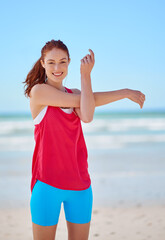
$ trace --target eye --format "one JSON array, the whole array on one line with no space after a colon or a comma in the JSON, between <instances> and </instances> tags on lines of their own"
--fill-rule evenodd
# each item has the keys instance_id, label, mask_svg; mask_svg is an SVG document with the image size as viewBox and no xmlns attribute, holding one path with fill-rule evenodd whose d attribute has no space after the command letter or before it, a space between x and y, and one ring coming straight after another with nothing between
<instances>
[{"instance_id":1,"label":"eye","mask_svg":"<svg viewBox=\"0 0 165 240\"><path fill-rule=\"evenodd\" d=\"M49 64L53 64L53 62L49 62Z\"/></svg>"}]
</instances>

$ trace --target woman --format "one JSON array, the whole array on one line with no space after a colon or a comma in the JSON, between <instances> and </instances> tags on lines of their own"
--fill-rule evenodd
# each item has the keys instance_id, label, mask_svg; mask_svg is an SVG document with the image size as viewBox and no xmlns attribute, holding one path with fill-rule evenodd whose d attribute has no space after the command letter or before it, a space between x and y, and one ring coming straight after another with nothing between
<instances>
[{"instance_id":1,"label":"woman","mask_svg":"<svg viewBox=\"0 0 165 240\"><path fill-rule=\"evenodd\" d=\"M139 104L142 109L146 96L139 91L128 89L123 89L115 91L103 92L92 92L91 79L90 75L95 61L93 51L89 49L90 53L85 56L81 61L80 71L81 75L81 91L77 89L70 89L63 86L63 79L67 76L70 59L69 52L65 44L61 41L51 40L45 44L41 51L41 56L28 74L25 82L25 96L30 97L30 108L35 127L34 131L35 145L32 162L31 197L30 205L31 211L34 240L54 240L56 232L60 211L63 202L68 231L68 239L77 240L88 240L92 209L93 199L91 181L88 171L88 161L87 163L88 154L81 125L81 121L88 123L92 121L94 115L95 107L107 104L122 99L127 98Z\"/></svg>"}]
</instances>

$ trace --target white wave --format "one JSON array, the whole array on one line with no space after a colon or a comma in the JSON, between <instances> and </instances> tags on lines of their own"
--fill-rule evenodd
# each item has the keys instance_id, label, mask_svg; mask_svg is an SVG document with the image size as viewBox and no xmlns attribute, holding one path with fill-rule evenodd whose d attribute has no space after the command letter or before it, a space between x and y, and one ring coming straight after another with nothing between
<instances>
[{"instance_id":1,"label":"white wave","mask_svg":"<svg viewBox=\"0 0 165 240\"><path fill-rule=\"evenodd\" d=\"M135 131L139 130L156 131L165 131L165 119L163 118L113 118L113 119L109 117L110 118L102 119L95 119L90 123L86 124L81 121L84 132L84 133L88 133L107 132L105 133L114 132L118 132ZM19 133L24 134L29 133L33 134L34 126L33 121L31 120L9 120L5 121L1 121L0 124L0 135L10 135Z\"/></svg>"},{"instance_id":2,"label":"white wave","mask_svg":"<svg viewBox=\"0 0 165 240\"><path fill-rule=\"evenodd\" d=\"M122 131L120 132L131 130L136 130L141 129L141 130L160 131L165 131L165 119L163 118L146 118L132 119L129 118L125 119L95 119L90 123L86 124L82 122L83 131L91 133L92 132L102 131L117 132Z\"/></svg>"},{"instance_id":3,"label":"white wave","mask_svg":"<svg viewBox=\"0 0 165 240\"><path fill-rule=\"evenodd\" d=\"M105 149L118 148L122 148L129 144L144 143L161 143L165 142L165 134L120 134L116 135L108 134L99 134L91 135L83 133L88 147L92 149ZM34 139L33 135L28 136L24 135L25 136L1 136L0 139L0 150L33 150L34 146ZM30 124L28 125L27 123L27 125L30 129Z\"/></svg>"},{"instance_id":4,"label":"white wave","mask_svg":"<svg viewBox=\"0 0 165 240\"><path fill-rule=\"evenodd\" d=\"M18 120L16 121L1 121L0 124L0 134L12 134L18 132L22 132L31 131L32 133L33 129L33 125L32 121L28 120L30 121L22 121Z\"/></svg>"},{"instance_id":5,"label":"white wave","mask_svg":"<svg viewBox=\"0 0 165 240\"><path fill-rule=\"evenodd\" d=\"M142 135L94 135L96 136L88 135L84 135L85 140L87 145L87 148L92 149L108 149L123 148L127 145L129 144L144 143L165 143L165 134L160 135L158 134L153 134L147 135L149 134L144 134ZM20 136L16 137L0 137L0 151L9 151L13 150L22 151L28 150L29 151L33 151L35 143L34 138L31 136Z\"/></svg>"},{"instance_id":6,"label":"white wave","mask_svg":"<svg viewBox=\"0 0 165 240\"><path fill-rule=\"evenodd\" d=\"M120 148L124 147L129 144L144 143L150 143L165 142L165 134L161 135L157 134L157 135L154 134L150 135L146 134L145 136L144 134L142 135L103 135L99 135L95 136L87 135L85 137L86 142L88 147L92 149L105 149Z\"/></svg>"},{"instance_id":7,"label":"white wave","mask_svg":"<svg viewBox=\"0 0 165 240\"><path fill-rule=\"evenodd\" d=\"M87 147L94 149L107 149L122 148L129 144L144 143L165 143L165 119L163 118L114 118L109 118L104 119L98 118L94 119L91 123L86 124L81 121L84 134L87 143ZM12 120L0 121L0 151L7 150L7 151L14 150L33 150L34 146L34 138L33 134L34 128L33 121L28 119L20 120ZM159 133L155 131L162 131Z\"/></svg>"},{"instance_id":8,"label":"white wave","mask_svg":"<svg viewBox=\"0 0 165 240\"><path fill-rule=\"evenodd\" d=\"M35 142L33 138L28 136L23 136L25 137L1 137L0 140L0 151L11 151L15 150L20 151L31 151L35 148L34 147Z\"/></svg>"}]
</instances>

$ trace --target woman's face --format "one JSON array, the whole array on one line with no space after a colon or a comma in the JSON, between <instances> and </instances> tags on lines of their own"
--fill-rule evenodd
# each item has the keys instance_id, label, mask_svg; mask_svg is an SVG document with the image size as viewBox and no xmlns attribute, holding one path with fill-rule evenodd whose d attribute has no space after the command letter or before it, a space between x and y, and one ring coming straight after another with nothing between
<instances>
[{"instance_id":1,"label":"woman's face","mask_svg":"<svg viewBox=\"0 0 165 240\"><path fill-rule=\"evenodd\" d=\"M45 69L47 77L49 81L58 82L56 83L62 82L63 79L67 76L68 72L68 66L70 62L70 59L68 59L68 55L67 54L64 50L56 48L53 48L53 49L46 53L46 55L44 59L44 63L41 59L41 63L42 65Z\"/></svg>"}]
</instances>

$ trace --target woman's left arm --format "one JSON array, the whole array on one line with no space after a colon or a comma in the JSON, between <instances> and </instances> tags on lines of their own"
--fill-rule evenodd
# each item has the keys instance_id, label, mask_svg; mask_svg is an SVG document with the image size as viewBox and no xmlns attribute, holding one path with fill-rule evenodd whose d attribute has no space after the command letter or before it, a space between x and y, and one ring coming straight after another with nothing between
<instances>
[{"instance_id":1,"label":"woman's left arm","mask_svg":"<svg viewBox=\"0 0 165 240\"><path fill-rule=\"evenodd\" d=\"M89 54L84 57L81 61L81 66L80 70L81 74L81 93L78 89L76 90L81 94L80 99L80 108L75 108L75 111L80 118L83 122L91 122L93 119L95 108L95 107L100 106L116 101L126 98L127 98L139 104L142 109L145 99L145 95L141 92L136 90L128 89L122 89L114 91L102 92L92 92L91 78L90 74L95 62L93 50L89 49L90 53L90 56ZM76 93L78 92L73 92Z\"/></svg>"},{"instance_id":2,"label":"woman's left arm","mask_svg":"<svg viewBox=\"0 0 165 240\"><path fill-rule=\"evenodd\" d=\"M142 109L145 99L145 95L141 92L137 90L134 90L126 88L127 89L122 89L113 91L103 92L94 92L95 102L95 106L99 106L103 105L120 100L126 98L127 98L139 104Z\"/></svg>"},{"instance_id":3,"label":"woman's left arm","mask_svg":"<svg viewBox=\"0 0 165 240\"><path fill-rule=\"evenodd\" d=\"M145 100L145 95L141 92L137 90L128 89L126 88L127 89L122 89L113 91L101 92L93 92L95 103L95 107L96 107L108 104L112 102L113 102L127 98L134 102L139 104L141 109L142 107L143 109L143 105ZM82 121L82 118L80 108L75 108L75 111ZM81 94L81 91L78 89L72 89L72 91L76 94Z\"/></svg>"}]
</instances>

